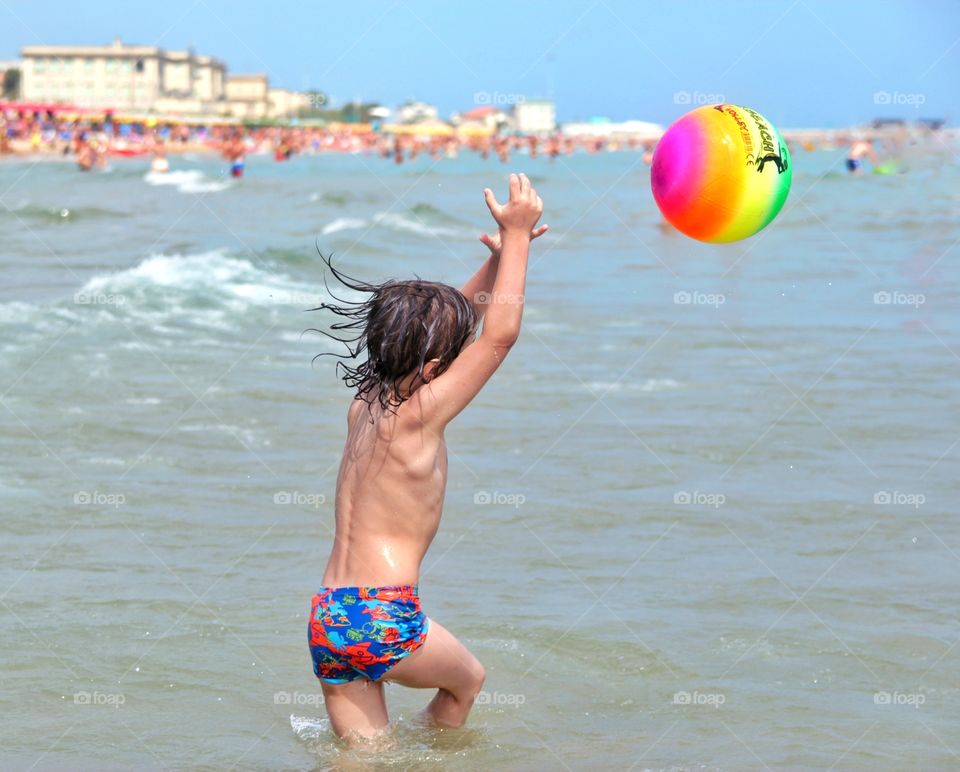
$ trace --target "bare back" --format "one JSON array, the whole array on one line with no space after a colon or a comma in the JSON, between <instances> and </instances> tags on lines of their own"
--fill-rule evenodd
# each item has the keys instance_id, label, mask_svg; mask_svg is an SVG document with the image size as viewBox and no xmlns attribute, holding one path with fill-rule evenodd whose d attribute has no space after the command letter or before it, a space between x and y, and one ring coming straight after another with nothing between
<instances>
[{"instance_id":1,"label":"bare back","mask_svg":"<svg viewBox=\"0 0 960 772\"><path fill-rule=\"evenodd\" d=\"M483 241L497 254L492 266L484 265L459 293L463 301L471 302L483 325L480 336L464 345L448 365L435 374L432 366L441 359L409 363L410 369L400 390L406 398L395 411L384 410L374 398L372 408L363 400L354 400L348 412L348 435L338 476L335 505L336 529L334 544L322 581L324 587L379 586L418 584L421 563L439 526L447 477L447 453L443 429L476 396L503 361L519 335L530 240L544 233L547 226L535 227L544 205L525 175L510 175L510 198L506 205L500 205L489 187L484 192L486 203L499 226L500 236ZM475 299L488 296L489 302Z\"/></svg>"},{"instance_id":2,"label":"bare back","mask_svg":"<svg viewBox=\"0 0 960 772\"><path fill-rule=\"evenodd\" d=\"M335 506L336 516L336 538L322 581L326 587L417 584L421 562L439 526L447 475L447 451L442 433L426 426L413 415L413 406L405 402L395 413L384 410L375 403L371 410L364 401L354 400L348 412L348 434L337 481Z\"/></svg>"}]
</instances>

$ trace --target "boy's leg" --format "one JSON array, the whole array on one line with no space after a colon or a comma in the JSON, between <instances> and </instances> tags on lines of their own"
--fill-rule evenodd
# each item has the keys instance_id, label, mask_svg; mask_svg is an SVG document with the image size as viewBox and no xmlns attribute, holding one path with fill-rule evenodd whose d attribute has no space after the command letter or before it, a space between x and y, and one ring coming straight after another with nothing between
<instances>
[{"instance_id":1,"label":"boy's leg","mask_svg":"<svg viewBox=\"0 0 960 772\"><path fill-rule=\"evenodd\" d=\"M484 680L484 668L468 649L440 624L430 619L426 640L421 647L391 668L383 678L411 688L438 688L438 693L426 708L426 714L437 725L451 727L462 727Z\"/></svg>"},{"instance_id":2,"label":"boy's leg","mask_svg":"<svg viewBox=\"0 0 960 772\"><path fill-rule=\"evenodd\" d=\"M382 683L361 678L342 684L332 684L320 680L325 705L333 730L341 739L364 738L371 738L380 734L389 724Z\"/></svg>"}]
</instances>

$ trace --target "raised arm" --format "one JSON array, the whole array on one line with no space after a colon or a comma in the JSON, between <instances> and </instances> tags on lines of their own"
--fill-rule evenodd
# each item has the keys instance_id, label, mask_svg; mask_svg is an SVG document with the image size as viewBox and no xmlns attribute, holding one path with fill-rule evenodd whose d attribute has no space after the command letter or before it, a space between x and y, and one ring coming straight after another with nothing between
<instances>
[{"instance_id":1,"label":"raised arm","mask_svg":"<svg viewBox=\"0 0 960 772\"><path fill-rule=\"evenodd\" d=\"M417 420L440 430L472 400L500 365L519 336L522 318L529 245L544 205L525 175L511 174L510 179L510 195L507 203L501 206L490 188L484 191L486 203L498 226L501 249L491 285L482 299L485 315L481 335L463 350L446 371L417 390L407 406ZM480 280L490 276L488 271Z\"/></svg>"},{"instance_id":2,"label":"raised arm","mask_svg":"<svg viewBox=\"0 0 960 772\"><path fill-rule=\"evenodd\" d=\"M481 242L487 246L490 251L490 256L461 289L462 294L473 304L478 319L483 319L497 274L502 248L502 239L498 228L493 235L485 233L479 237ZM530 234L530 242L547 232L549 226L543 224L533 229Z\"/></svg>"},{"instance_id":3,"label":"raised arm","mask_svg":"<svg viewBox=\"0 0 960 772\"><path fill-rule=\"evenodd\" d=\"M482 319L486 309L486 299L489 295L498 271L500 254L498 250L495 254L492 250L490 255L469 280L465 283L461 289L462 294L471 302L477 315L478 319Z\"/></svg>"}]
</instances>

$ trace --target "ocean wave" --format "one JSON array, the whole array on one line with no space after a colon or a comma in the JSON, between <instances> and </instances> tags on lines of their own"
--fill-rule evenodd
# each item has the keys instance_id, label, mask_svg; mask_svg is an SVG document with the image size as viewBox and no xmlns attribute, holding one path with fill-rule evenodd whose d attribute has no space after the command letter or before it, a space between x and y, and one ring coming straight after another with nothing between
<instances>
[{"instance_id":1,"label":"ocean wave","mask_svg":"<svg viewBox=\"0 0 960 772\"><path fill-rule=\"evenodd\" d=\"M26 201L22 201L9 209L0 208L0 215L7 215L23 220L54 223L67 223L82 219L109 218L130 216L125 213L98 207L54 207L38 205Z\"/></svg>"},{"instance_id":2,"label":"ocean wave","mask_svg":"<svg viewBox=\"0 0 960 772\"><path fill-rule=\"evenodd\" d=\"M455 236L460 235L459 231L451 228L437 225L430 225L415 214L412 220L402 215L390 212L376 214L373 219L376 224L382 224L394 229L427 236Z\"/></svg>"},{"instance_id":3,"label":"ocean wave","mask_svg":"<svg viewBox=\"0 0 960 772\"><path fill-rule=\"evenodd\" d=\"M654 378L639 382L631 382L617 381L613 382L601 381L587 382L586 387L591 391L595 391L615 393L623 391L637 391L649 393L676 389L681 386L677 381L667 378Z\"/></svg>"},{"instance_id":4,"label":"ocean wave","mask_svg":"<svg viewBox=\"0 0 960 772\"><path fill-rule=\"evenodd\" d=\"M75 294L94 303L101 299L117 298L116 307L121 308L129 304L131 299L144 301L159 300L169 304L172 291L195 296L207 310L214 306L261 305L272 306L287 304L307 307L317 303L323 293L318 289L275 271L259 267L244 259L228 256L219 250L195 255L153 255L132 268L92 278Z\"/></svg>"},{"instance_id":5,"label":"ocean wave","mask_svg":"<svg viewBox=\"0 0 960 772\"><path fill-rule=\"evenodd\" d=\"M309 201L313 202L321 201L325 203L343 207L353 198L349 192L343 192L326 192L322 194L318 193L314 193L309 196Z\"/></svg>"},{"instance_id":6,"label":"ocean wave","mask_svg":"<svg viewBox=\"0 0 960 772\"><path fill-rule=\"evenodd\" d=\"M380 226L395 230L427 237L460 237L464 235L463 231L442 225L431 224L411 210L412 216L408 217L402 214L387 212L376 213L370 220L358 218L337 218L323 226L321 233L326 235L349 230L356 230Z\"/></svg>"},{"instance_id":7,"label":"ocean wave","mask_svg":"<svg viewBox=\"0 0 960 772\"><path fill-rule=\"evenodd\" d=\"M309 327L314 321L297 315L329 298L323 287L299 281L269 265L258 266L244 259L214 251L205 253L181 255L152 255L131 268L94 276L71 295L51 304L14 301L0 304L0 327L17 329L15 345L1 347L0 351L22 350L35 337L43 338L71 326L113 325L119 322L147 326L151 338L175 338L189 335L193 341L213 342L249 321L262 326L282 314L303 327ZM117 348L137 350L145 346L141 340L118 342ZM207 331L205 336L197 337L198 330Z\"/></svg>"},{"instance_id":8,"label":"ocean wave","mask_svg":"<svg viewBox=\"0 0 960 772\"><path fill-rule=\"evenodd\" d=\"M436 219L455 224L463 224L463 220L450 214L445 211L425 202L419 202L410 207L410 212L420 218L429 220Z\"/></svg>"},{"instance_id":9,"label":"ocean wave","mask_svg":"<svg viewBox=\"0 0 960 772\"><path fill-rule=\"evenodd\" d=\"M535 332L549 333L570 331L571 327L567 324L545 321L540 322L534 322L527 325L527 328Z\"/></svg>"},{"instance_id":10,"label":"ocean wave","mask_svg":"<svg viewBox=\"0 0 960 772\"><path fill-rule=\"evenodd\" d=\"M166 172L148 172L143 179L147 184L155 186L174 186L179 192L195 194L223 191L233 186L233 182L229 180L215 180L208 178L201 170L177 170Z\"/></svg>"},{"instance_id":11,"label":"ocean wave","mask_svg":"<svg viewBox=\"0 0 960 772\"><path fill-rule=\"evenodd\" d=\"M368 221L356 218L337 218L323 227L321 232L324 236L344 230L352 230L362 228L369 225Z\"/></svg>"}]
</instances>

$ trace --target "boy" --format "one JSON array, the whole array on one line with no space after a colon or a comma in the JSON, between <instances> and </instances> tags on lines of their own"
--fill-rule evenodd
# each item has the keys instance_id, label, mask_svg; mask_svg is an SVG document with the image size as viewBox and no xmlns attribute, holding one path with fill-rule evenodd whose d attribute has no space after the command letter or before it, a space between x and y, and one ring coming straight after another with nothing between
<instances>
[{"instance_id":1,"label":"boy","mask_svg":"<svg viewBox=\"0 0 960 772\"><path fill-rule=\"evenodd\" d=\"M438 528L448 472L444 428L472 400L504 360L520 332L529 243L548 229L537 225L544 205L525 175L510 175L508 203L500 205L489 188L484 191L486 203L499 228L496 236L480 236L492 255L462 289L425 281L390 281L378 286L350 280L330 266L335 276L349 288L369 293L369 299L354 306L321 305L349 321L333 324L333 330L352 330L356 336L342 339L354 359L365 349L368 359L356 367L343 366L345 382L358 390L348 412L348 435L336 487L334 543L319 592L313 597L308 633L315 674L320 680L332 728L341 739L373 738L389 726L382 681L389 680L409 687L438 689L422 716L439 727L462 727L485 678L482 665L452 634L421 611L417 586L421 562ZM475 334L481 318L485 321L479 338Z\"/></svg>"}]
</instances>

